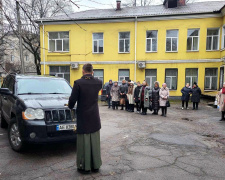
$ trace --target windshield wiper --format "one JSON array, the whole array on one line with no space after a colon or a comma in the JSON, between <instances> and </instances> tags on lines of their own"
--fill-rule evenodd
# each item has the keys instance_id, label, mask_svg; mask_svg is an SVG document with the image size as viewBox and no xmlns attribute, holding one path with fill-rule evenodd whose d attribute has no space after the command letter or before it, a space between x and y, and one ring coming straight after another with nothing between
<instances>
[{"instance_id":1,"label":"windshield wiper","mask_svg":"<svg viewBox=\"0 0 225 180\"><path fill-rule=\"evenodd\" d=\"M26 93L21 93L17 95L25 95L38 94L44 94L42 93L35 93L30 92Z\"/></svg>"}]
</instances>

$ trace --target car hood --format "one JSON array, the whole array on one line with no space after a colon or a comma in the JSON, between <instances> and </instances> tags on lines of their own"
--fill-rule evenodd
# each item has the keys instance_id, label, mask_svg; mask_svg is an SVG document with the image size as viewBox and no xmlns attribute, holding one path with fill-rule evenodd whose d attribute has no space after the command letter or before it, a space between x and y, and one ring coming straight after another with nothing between
<instances>
[{"instance_id":1,"label":"car hood","mask_svg":"<svg viewBox=\"0 0 225 180\"><path fill-rule=\"evenodd\" d=\"M32 108L50 109L53 108L65 108L64 105L64 104L68 104L69 96L71 95L67 94L48 94L46 95L40 94L36 95L19 95L18 97L23 101L27 108L29 107Z\"/></svg>"}]
</instances>

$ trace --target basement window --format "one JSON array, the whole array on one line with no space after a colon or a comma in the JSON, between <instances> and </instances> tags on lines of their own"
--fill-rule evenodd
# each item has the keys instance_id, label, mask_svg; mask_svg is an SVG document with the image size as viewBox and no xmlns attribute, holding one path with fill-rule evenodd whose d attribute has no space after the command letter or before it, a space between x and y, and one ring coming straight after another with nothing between
<instances>
[{"instance_id":1,"label":"basement window","mask_svg":"<svg viewBox=\"0 0 225 180\"><path fill-rule=\"evenodd\" d=\"M68 52L69 50L69 33L68 31L66 32L49 32L49 52Z\"/></svg>"}]
</instances>

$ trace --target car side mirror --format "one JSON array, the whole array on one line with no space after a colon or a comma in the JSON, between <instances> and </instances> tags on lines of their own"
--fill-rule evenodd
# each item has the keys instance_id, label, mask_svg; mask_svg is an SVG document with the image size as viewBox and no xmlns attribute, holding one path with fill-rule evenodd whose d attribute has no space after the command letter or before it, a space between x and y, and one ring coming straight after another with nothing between
<instances>
[{"instance_id":1,"label":"car side mirror","mask_svg":"<svg viewBox=\"0 0 225 180\"><path fill-rule=\"evenodd\" d=\"M0 94L7 95L11 95L13 93L7 88L0 88Z\"/></svg>"}]
</instances>

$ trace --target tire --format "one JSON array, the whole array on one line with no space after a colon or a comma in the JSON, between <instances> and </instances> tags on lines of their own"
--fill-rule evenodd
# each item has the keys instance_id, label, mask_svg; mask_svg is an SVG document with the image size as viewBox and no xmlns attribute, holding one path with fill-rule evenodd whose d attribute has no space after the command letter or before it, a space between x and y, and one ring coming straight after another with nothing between
<instances>
[{"instance_id":1,"label":"tire","mask_svg":"<svg viewBox=\"0 0 225 180\"><path fill-rule=\"evenodd\" d=\"M8 137L10 145L13 150L17 152L22 152L20 151L24 150L25 144L22 140L20 136L20 134L16 120L16 118L12 118L10 124L9 123L8 133Z\"/></svg>"},{"instance_id":2,"label":"tire","mask_svg":"<svg viewBox=\"0 0 225 180\"><path fill-rule=\"evenodd\" d=\"M2 111L0 116L1 118L1 128L2 128L6 129L8 126L8 125L2 114Z\"/></svg>"}]
</instances>

